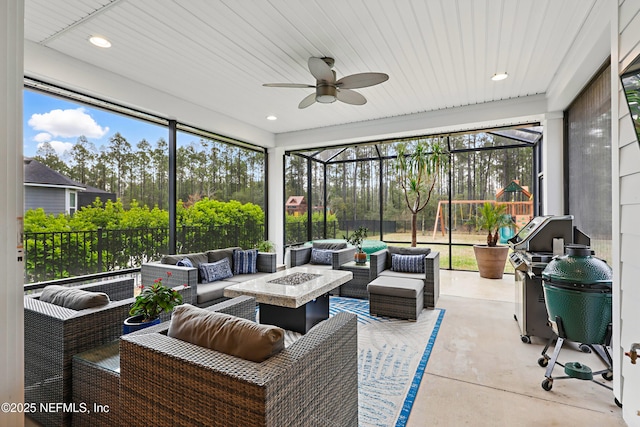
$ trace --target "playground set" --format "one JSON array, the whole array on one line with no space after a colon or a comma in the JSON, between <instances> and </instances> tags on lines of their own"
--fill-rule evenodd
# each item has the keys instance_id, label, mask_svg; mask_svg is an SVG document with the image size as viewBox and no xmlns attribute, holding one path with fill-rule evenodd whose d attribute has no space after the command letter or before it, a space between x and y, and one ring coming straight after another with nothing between
<instances>
[{"instance_id":1,"label":"playground set","mask_svg":"<svg viewBox=\"0 0 640 427\"><path fill-rule=\"evenodd\" d=\"M446 227L444 217L444 206L451 203L452 207L452 225L455 230L459 224L463 225L476 217L476 208L485 203L499 204L507 206L507 214L513 219L514 227L503 227L500 231L500 243L506 243L507 240L515 235L519 229L529 223L533 216L533 198L527 186L521 186L518 180L512 180L507 186L499 190L495 196L495 200L450 200L440 200L437 207L436 218L433 230L433 238L435 239L439 224L442 236L445 236ZM471 224L476 224L472 220Z\"/></svg>"}]
</instances>

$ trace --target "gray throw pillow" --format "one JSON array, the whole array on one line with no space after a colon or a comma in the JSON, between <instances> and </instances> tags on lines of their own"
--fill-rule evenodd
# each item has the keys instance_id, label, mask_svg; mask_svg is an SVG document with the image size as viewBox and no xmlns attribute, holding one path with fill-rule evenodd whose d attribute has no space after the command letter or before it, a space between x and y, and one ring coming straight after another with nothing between
<instances>
[{"instance_id":1,"label":"gray throw pillow","mask_svg":"<svg viewBox=\"0 0 640 427\"><path fill-rule=\"evenodd\" d=\"M190 253L188 254L165 255L161 259L161 263L164 264L176 265L185 258L187 258L192 262L193 267L197 268L199 264L209 262L208 258L206 253Z\"/></svg>"},{"instance_id":2,"label":"gray throw pillow","mask_svg":"<svg viewBox=\"0 0 640 427\"><path fill-rule=\"evenodd\" d=\"M275 326L259 324L251 321L224 313L214 312L187 304L183 304L174 309L169 329L167 335L174 338L230 355L259 363L278 353L283 350L285 333L283 329Z\"/></svg>"},{"instance_id":3,"label":"gray throw pillow","mask_svg":"<svg viewBox=\"0 0 640 427\"><path fill-rule=\"evenodd\" d=\"M312 248L311 253L311 259L309 263L319 265L332 265L333 251L329 250L324 250L320 249Z\"/></svg>"},{"instance_id":4,"label":"gray throw pillow","mask_svg":"<svg viewBox=\"0 0 640 427\"><path fill-rule=\"evenodd\" d=\"M108 305L110 301L109 297L106 293L85 291L81 289L67 287L56 285L50 285L45 287L40 297L40 301L46 302L74 310L80 310Z\"/></svg>"},{"instance_id":5,"label":"gray throw pillow","mask_svg":"<svg viewBox=\"0 0 640 427\"><path fill-rule=\"evenodd\" d=\"M331 250L338 250L347 248L347 243L345 242L314 242L312 246L312 247L316 249Z\"/></svg>"}]
</instances>

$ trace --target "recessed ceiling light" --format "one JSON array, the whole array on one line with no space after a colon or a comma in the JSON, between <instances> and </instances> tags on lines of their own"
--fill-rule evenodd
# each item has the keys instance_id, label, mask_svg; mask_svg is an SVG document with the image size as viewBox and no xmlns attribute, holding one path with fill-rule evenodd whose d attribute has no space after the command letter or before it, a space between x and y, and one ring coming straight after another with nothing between
<instances>
[{"instance_id":1,"label":"recessed ceiling light","mask_svg":"<svg viewBox=\"0 0 640 427\"><path fill-rule=\"evenodd\" d=\"M496 81L498 81L506 79L508 76L509 75L505 72L503 73L498 73L494 74L491 78L491 80Z\"/></svg>"},{"instance_id":2,"label":"recessed ceiling light","mask_svg":"<svg viewBox=\"0 0 640 427\"><path fill-rule=\"evenodd\" d=\"M92 44L98 47L104 48L108 48L111 47L111 43L106 39L104 37L98 36L92 36L88 39Z\"/></svg>"},{"instance_id":3,"label":"recessed ceiling light","mask_svg":"<svg viewBox=\"0 0 640 427\"><path fill-rule=\"evenodd\" d=\"M273 121L277 120L277 117L274 115L270 115L265 118L268 120Z\"/></svg>"}]
</instances>

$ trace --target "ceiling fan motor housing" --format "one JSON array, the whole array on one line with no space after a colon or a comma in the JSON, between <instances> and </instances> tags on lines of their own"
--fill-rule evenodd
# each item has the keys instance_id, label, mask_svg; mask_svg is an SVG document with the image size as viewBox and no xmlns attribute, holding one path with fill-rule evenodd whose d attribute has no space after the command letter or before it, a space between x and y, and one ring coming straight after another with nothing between
<instances>
[{"instance_id":1,"label":"ceiling fan motor housing","mask_svg":"<svg viewBox=\"0 0 640 427\"><path fill-rule=\"evenodd\" d=\"M316 88L316 101L320 103L331 103L335 102L337 94L337 90L335 85L320 83Z\"/></svg>"}]
</instances>

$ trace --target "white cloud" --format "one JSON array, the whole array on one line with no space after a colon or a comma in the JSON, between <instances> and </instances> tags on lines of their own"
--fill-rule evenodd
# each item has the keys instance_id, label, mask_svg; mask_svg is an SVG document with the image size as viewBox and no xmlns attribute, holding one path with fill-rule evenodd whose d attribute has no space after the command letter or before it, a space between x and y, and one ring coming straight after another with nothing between
<instances>
[{"instance_id":1,"label":"white cloud","mask_svg":"<svg viewBox=\"0 0 640 427\"><path fill-rule=\"evenodd\" d=\"M34 129L47 132L53 136L57 136L69 138L83 135L89 138L100 138L108 132L109 128L99 126L91 116L82 108L76 109L68 109L66 110L56 109L44 114L33 114L27 123Z\"/></svg>"},{"instance_id":2,"label":"white cloud","mask_svg":"<svg viewBox=\"0 0 640 427\"><path fill-rule=\"evenodd\" d=\"M63 157L65 153L66 152L71 150L74 144L74 143L69 142L57 141L53 140L55 141L48 141L48 142L53 149L57 154L59 157ZM38 145L38 149L42 148L43 143L39 143Z\"/></svg>"},{"instance_id":3,"label":"white cloud","mask_svg":"<svg viewBox=\"0 0 640 427\"><path fill-rule=\"evenodd\" d=\"M52 141L50 140L52 139L52 135L46 132L41 132L43 133L38 133L38 134L34 136L33 140L39 143Z\"/></svg>"}]
</instances>

